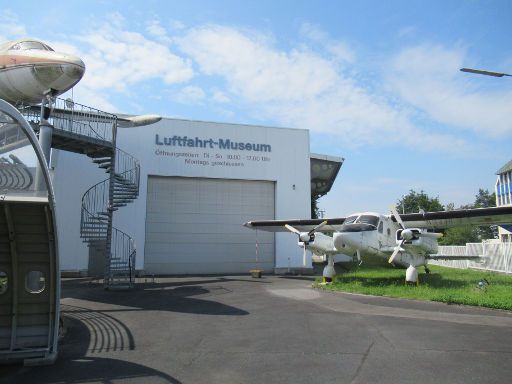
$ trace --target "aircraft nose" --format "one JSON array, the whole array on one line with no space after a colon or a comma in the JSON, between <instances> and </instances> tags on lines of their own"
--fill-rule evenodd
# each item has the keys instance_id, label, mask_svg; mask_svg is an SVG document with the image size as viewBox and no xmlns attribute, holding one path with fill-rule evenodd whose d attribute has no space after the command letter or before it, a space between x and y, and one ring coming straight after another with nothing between
<instances>
[{"instance_id":1,"label":"aircraft nose","mask_svg":"<svg viewBox=\"0 0 512 384\"><path fill-rule=\"evenodd\" d=\"M341 252L341 251L354 250L361 249L362 245L362 232L340 232L334 234L334 244L337 250Z\"/></svg>"},{"instance_id":2,"label":"aircraft nose","mask_svg":"<svg viewBox=\"0 0 512 384\"><path fill-rule=\"evenodd\" d=\"M63 72L70 80L75 81L73 85L80 80L83 76L85 72L85 65L83 61L79 58L74 56L68 55L63 55L61 65Z\"/></svg>"},{"instance_id":3,"label":"aircraft nose","mask_svg":"<svg viewBox=\"0 0 512 384\"><path fill-rule=\"evenodd\" d=\"M72 56L68 56L68 58L63 65L63 70L66 75L71 79L80 80L85 72L85 65L83 61L78 57Z\"/></svg>"},{"instance_id":4,"label":"aircraft nose","mask_svg":"<svg viewBox=\"0 0 512 384\"><path fill-rule=\"evenodd\" d=\"M60 94L70 89L81 80L85 72L85 64L80 58L71 55L54 53L53 58L54 65L42 65L34 69L35 74L40 82L48 89L56 90Z\"/></svg>"}]
</instances>

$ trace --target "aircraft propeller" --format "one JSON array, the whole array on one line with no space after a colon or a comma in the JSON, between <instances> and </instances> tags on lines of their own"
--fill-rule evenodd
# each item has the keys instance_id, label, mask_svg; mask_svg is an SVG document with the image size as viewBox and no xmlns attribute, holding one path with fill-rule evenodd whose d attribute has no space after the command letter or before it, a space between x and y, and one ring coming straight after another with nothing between
<instances>
[{"instance_id":1,"label":"aircraft propeller","mask_svg":"<svg viewBox=\"0 0 512 384\"><path fill-rule=\"evenodd\" d=\"M388 261L388 263L392 264L398 253L404 250L401 246L406 242L404 241L410 240L414 237L414 233L410 230L407 230L398 212L395 207L396 206L391 206L390 209L392 214L402 229L401 235L402 239L398 245L395 248Z\"/></svg>"},{"instance_id":2,"label":"aircraft propeller","mask_svg":"<svg viewBox=\"0 0 512 384\"><path fill-rule=\"evenodd\" d=\"M428 237L436 239L442 237L442 233L431 233L423 232L417 228L407 228L401 218L395 207L391 205L390 209L392 214L402 229L400 233L401 240L399 244L395 248L393 252L388 261L388 262L392 264L398 253L405 250L401 246L407 241L414 240L423 237Z\"/></svg>"},{"instance_id":3,"label":"aircraft propeller","mask_svg":"<svg viewBox=\"0 0 512 384\"><path fill-rule=\"evenodd\" d=\"M327 221L323 221L308 232L302 232L288 224L285 224L286 229L287 229L291 232L297 234L299 239L299 242L302 242L304 246L303 257L303 265L306 266L306 247L310 242L314 241L314 233L319 231L321 228L327 224Z\"/></svg>"}]
</instances>

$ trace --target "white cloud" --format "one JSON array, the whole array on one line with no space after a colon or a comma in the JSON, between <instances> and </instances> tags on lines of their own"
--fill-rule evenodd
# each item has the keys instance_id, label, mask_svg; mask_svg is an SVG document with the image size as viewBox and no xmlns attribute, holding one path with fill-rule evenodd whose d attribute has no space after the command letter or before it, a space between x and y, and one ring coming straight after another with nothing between
<instances>
[{"instance_id":1,"label":"white cloud","mask_svg":"<svg viewBox=\"0 0 512 384\"><path fill-rule=\"evenodd\" d=\"M333 56L336 60L350 63L354 63L356 59L355 51L344 41L337 41L329 37L329 35L322 29L318 26L310 23L303 23L300 29L300 33L316 45L320 46Z\"/></svg>"},{"instance_id":2,"label":"white cloud","mask_svg":"<svg viewBox=\"0 0 512 384\"><path fill-rule=\"evenodd\" d=\"M152 36L163 42L170 43L171 41L167 33L167 30L160 24L159 20L154 19L156 20L151 20L147 22L146 31Z\"/></svg>"},{"instance_id":3,"label":"white cloud","mask_svg":"<svg viewBox=\"0 0 512 384\"><path fill-rule=\"evenodd\" d=\"M212 96L212 100L218 103L228 103L232 100L226 95L226 93L219 90L214 90Z\"/></svg>"},{"instance_id":4,"label":"white cloud","mask_svg":"<svg viewBox=\"0 0 512 384\"><path fill-rule=\"evenodd\" d=\"M264 118L275 120L287 126L307 128L313 131L331 133L347 145L371 143L397 143L416 145L426 150L434 148L453 151L453 143L457 142L459 150L467 147L465 142L444 134L434 134L421 131L411 121L408 110L399 107L386 98L366 89L340 70L337 60L325 58L307 49L278 50L257 34L243 33L237 29L211 25L190 30L178 43L181 49L193 58L204 74L219 77L225 80L232 99L243 102L251 107L253 113ZM323 36L317 31L319 39Z\"/></svg>"},{"instance_id":5,"label":"white cloud","mask_svg":"<svg viewBox=\"0 0 512 384\"><path fill-rule=\"evenodd\" d=\"M468 81L458 70L464 62L464 51L424 45L403 50L386 63L386 89L359 80L355 51L345 42L332 39L325 31L312 24L304 23L300 31L304 41L288 49L277 48L274 36L217 25L205 25L190 29L175 21L168 22L165 28L156 16L145 24L145 34L133 31L121 14L116 13L106 16L107 23L91 24L91 29L50 43L57 50L80 56L86 64L86 74L74 93L85 98L82 103L100 104L100 108L116 111L113 95L146 86L152 80L168 85L183 84L182 89L171 97L187 104L207 103L227 104L259 119L330 134L345 145L384 144L412 145L424 150L469 151L468 143L452 133L437 133L422 129L415 120L420 110L427 121L473 130L478 133L499 135L511 132L510 116L512 112L511 93L478 93L468 88ZM0 36L8 29L10 38L16 34L26 34L25 28L11 11L0 11ZM199 86L187 84L195 75L193 65L199 68L202 76L209 82L220 80L222 85L215 84L207 94ZM171 41L181 49L181 56L171 50ZM181 37L168 35L168 30Z\"/></svg>"},{"instance_id":6,"label":"white cloud","mask_svg":"<svg viewBox=\"0 0 512 384\"><path fill-rule=\"evenodd\" d=\"M82 103L102 104L97 108L103 108L109 111L119 111L109 100L114 92L125 92L149 81L156 80L168 85L184 83L191 79L194 75L191 63L187 60L171 52L166 43L159 40L165 40L164 31L158 28L159 24L149 24L148 28L152 30L153 34L159 34L155 40L125 28L125 21L119 13L108 16L111 23L98 25L84 33L70 36L66 42L52 42L54 49L78 55L86 64L86 71L84 77L75 90L75 97L80 97ZM76 45L70 44L74 41Z\"/></svg>"},{"instance_id":7,"label":"white cloud","mask_svg":"<svg viewBox=\"0 0 512 384\"><path fill-rule=\"evenodd\" d=\"M191 30L184 39L179 40L180 47L197 62L205 74L221 76L228 82L231 92L242 95L250 101L270 101L282 99L291 100L301 100L311 98L316 96L332 86L337 76L335 71L328 62L311 53L294 50L288 53L273 50L263 44L258 36L245 35L236 30L219 26L209 26Z\"/></svg>"},{"instance_id":8,"label":"white cloud","mask_svg":"<svg viewBox=\"0 0 512 384\"><path fill-rule=\"evenodd\" d=\"M172 29L177 30L181 30L185 29L185 24L182 22L178 20L170 20L169 23L169 25Z\"/></svg>"},{"instance_id":9,"label":"white cloud","mask_svg":"<svg viewBox=\"0 0 512 384\"><path fill-rule=\"evenodd\" d=\"M83 81L93 89L114 88L122 91L126 86L152 79L161 79L167 84L181 83L187 81L193 77L193 71L189 62L171 52L166 45L149 39L139 33L121 29L114 28L108 25L103 25L102 27L85 35L76 37L87 47L83 58L87 66L86 74Z\"/></svg>"},{"instance_id":10,"label":"white cloud","mask_svg":"<svg viewBox=\"0 0 512 384\"><path fill-rule=\"evenodd\" d=\"M496 137L512 133L512 102L512 91L505 92L485 91L470 85L472 75L462 73L458 70L464 66L466 59L464 50L460 49L450 50L442 46L420 45L420 46L404 49L392 59L388 69L388 78L389 86L396 91L403 100L423 111L431 118L440 123L464 129L468 129L483 135L490 135ZM489 81L495 80L489 77Z\"/></svg>"},{"instance_id":11,"label":"white cloud","mask_svg":"<svg viewBox=\"0 0 512 384\"><path fill-rule=\"evenodd\" d=\"M8 9L0 10L0 44L6 41L15 39L27 36L27 31L25 26L20 21L17 15Z\"/></svg>"},{"instance_id":12,"label":"white cloud","mask_svg":"<svg viewBox=\"0 0 512 384\"><path fill-rule=\"evenodd\" d=\"M416 27L412 26L408 26L401 28L398 32L398 37L403 38L410 37L414 37L414 34L415 36L417 31Z\"/></svg>"},{"instance_id":13,"label":"white cloud","mask_svg":"<svg viewBox=\"0 0 512 384\"><path fill-rule=\"evenodd\" d=\"M199 104L205 99L206 95L202 88L195 86L186 86L177 93L173 95L173 99L182 103L187 104Z\"/></svg>"}]
</instances>

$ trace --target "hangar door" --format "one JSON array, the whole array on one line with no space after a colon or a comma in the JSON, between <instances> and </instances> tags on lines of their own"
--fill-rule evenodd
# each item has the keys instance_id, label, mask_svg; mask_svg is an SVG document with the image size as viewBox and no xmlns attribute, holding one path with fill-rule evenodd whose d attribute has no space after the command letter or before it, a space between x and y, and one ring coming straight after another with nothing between
<instances>
[{"instance_id":1,"label":"hangar door","mask_svg":"<svg viewBox=\"0 0 512 384\"><path fill-rule=\"evenodd\" d=\"M256 232L241 225L249 220L274 219L274 182L260 181L195 178L148 176L145 248L145 272L153 274L194 274L245 273L257 267L271 273L275 265L274 246L274 234L258 231L258 262L256 262Z\"/></svg>"}]
</instances>

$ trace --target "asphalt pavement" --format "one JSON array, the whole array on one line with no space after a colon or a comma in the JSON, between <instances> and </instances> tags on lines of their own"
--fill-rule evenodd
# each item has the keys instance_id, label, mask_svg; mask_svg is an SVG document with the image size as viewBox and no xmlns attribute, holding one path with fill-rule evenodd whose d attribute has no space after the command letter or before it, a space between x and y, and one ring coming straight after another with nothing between
<instances>
[{"instance_id":1,"label":"asphalt pavement","mask_svg":"<svg viewBox=\"0 0 512 384\"><path fill-rule=\"evenodd\" d=\"M158 278L154 281L140 279L134 292L107 292L97 282L86 279L68 279L63 282L61 303L66 332L60 343L59 358L53 366L25 367L21 365L0 366L0 383L294 383L503 383L512 382L512 312L488 310L435 303L328 292L311 288L312 277L264 276L260 279L243 276Z\"/></svg>"}]
</instances>

